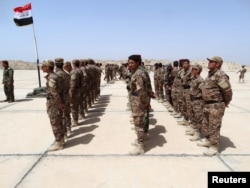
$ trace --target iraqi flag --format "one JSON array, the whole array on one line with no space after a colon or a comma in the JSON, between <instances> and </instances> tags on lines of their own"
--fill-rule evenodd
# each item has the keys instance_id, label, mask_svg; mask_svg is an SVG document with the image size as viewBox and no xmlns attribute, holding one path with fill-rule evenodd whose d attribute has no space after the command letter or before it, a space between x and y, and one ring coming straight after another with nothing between
<instances>
[{"instance_id":1,"label":"iraqi flag","mask_svg":"<svg viewBox=\"0 0 250 188\"><path fill-rule=\"evenodd\" d=\"M25 6L21 7L17 7L13 9L15 13L14 17L14 21L17 26L24 26L28 25L33 24L33 18L31 14L31 3L26 4Z\"/></svg>"}]
</instances>

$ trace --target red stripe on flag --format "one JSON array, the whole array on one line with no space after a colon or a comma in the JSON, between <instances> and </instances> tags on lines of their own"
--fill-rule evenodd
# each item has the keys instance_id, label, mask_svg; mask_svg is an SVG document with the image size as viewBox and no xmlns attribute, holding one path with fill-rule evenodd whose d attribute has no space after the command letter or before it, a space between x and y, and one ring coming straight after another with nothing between
<instances>
[{"instance_id":1,"label":"red stripe on flag","mask_svg":"<svg viewBox=\"0 0 250 188\"><path fill-rule=\"evenodd\" d=\"M15 13L16 12L18 12L22 13L20 12L31 10L31 3L26 4L25 6L21 7L17 7L13 9Z\"/></svg>"}]
</instances>

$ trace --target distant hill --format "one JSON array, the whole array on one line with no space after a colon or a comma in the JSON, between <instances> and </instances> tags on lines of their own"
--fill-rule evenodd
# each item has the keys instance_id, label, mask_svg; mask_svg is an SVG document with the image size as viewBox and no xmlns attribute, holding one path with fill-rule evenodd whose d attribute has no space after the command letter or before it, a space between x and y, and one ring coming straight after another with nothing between
<instances>
[{"instance_id":1,"label":"distant hill","mask_svg":"<svg viewBox=\"0 0 250 188\"><path fill-rule=\"evenodd\" d=\"M9 62L9 66L13 68L15 70L35 70L37 69L37 65L36 63L32 63L19 60L8 60ZM3 69L2 65L1 67L0 65L0 69Z\"/></svg>"}]
</instances>

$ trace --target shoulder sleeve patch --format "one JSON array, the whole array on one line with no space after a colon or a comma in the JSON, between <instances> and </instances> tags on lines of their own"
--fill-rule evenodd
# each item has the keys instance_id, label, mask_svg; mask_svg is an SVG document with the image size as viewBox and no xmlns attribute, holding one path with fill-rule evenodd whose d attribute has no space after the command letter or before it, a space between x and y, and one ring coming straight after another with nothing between
<instances>
[{"instance_id":1,"label":"shoulder sleeve patch","mask_svg":"<svg viewBox=\"0 0 250 188\"><path fill-rule=\"evenodd\" d=\"M52 88L55 87L56 83L57 82L53 79L50 79L48 84L50 84L48 85Z\"/></svg>"},{"instance_id":2,"label":"shoulder sleeve patch","mask_svg":"<svg viewBox=\"0 0 250 188\"><path fill-rule=\"evenodd\" d=\"M229 83L225 80L221 80L218 84L222 89L224 89L229 87Z\"/></svg>"},{"instance_id":3,"label":"shoulder sleeve patch","mask_svg":"<svg viewBox=\"0 0 250 188\"><path fill-rule=\"evenodd\" d=\"M76 79L76 75L74 74L71 75L71 80L75 80Z\"/></svg>"}]
</instances>

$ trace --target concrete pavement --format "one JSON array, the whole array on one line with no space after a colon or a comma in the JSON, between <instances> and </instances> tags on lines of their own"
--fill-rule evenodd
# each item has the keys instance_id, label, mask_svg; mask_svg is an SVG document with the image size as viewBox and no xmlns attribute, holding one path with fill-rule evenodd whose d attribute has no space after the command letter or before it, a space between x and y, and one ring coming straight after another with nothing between
<instances>
[{"instance_id":1,"label":"concrete pavement","mask_svg":"<svg viewBox=\"0 0 250 188\"><path fill-rule=\"evenodd\" d=\"M101 97L89 111L85 120L80 121L80 126L73 129L73 133L67 142L64 149L56 152L47 152L48 147L52 144L54 139L46 112L45 99L41 98L30 99L25 98L26 94L38 86L37 71L21 71L15 71L15 92L16 102L12 103L0 102L0 141L1 145L0 156L0 188L18 187L22 188L79 187L93 188L128 187L136 188L169 187L203 188L207 187L207 171L250 171L250 129L249 125L250 115L250 74L246 73L246 84L238 84L238 76L233 72L228 72L233 88L233 99L225 114L222 125L220 155L212 157L203 156L204 148L196 146L196 142L189 141L189 136L185 135L185 127L177 125L176 119L171 116L162 103L152 100L152 107L154 111L150 113L150 126L149 137L146 143L146 153L141 156L129 156L128 152L133 148L130 144L136 137L129 120L130 112L126 111L127 97L124 81L113 81L107 85L102 79L101 92ZM2 86L0 92L0 101L5 99ZM44 86L43 72L41 73L42 86ZM203 70L203 77L207 72Z\"/></svg>"}]
</instances>

